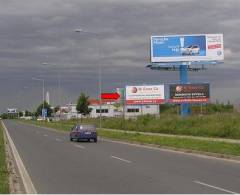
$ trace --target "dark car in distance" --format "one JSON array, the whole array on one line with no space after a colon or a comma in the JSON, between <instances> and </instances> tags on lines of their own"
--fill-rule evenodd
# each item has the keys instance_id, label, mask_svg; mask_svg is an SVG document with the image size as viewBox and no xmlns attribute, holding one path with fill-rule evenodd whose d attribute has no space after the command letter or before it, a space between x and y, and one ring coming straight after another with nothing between
<instances>
[{"instance_id":1,"label":"dark car in distance","mask_svg":"<svg viewBox=\"0 0 240 195\"><path fill-rule=\"evenodd\" d=\"M89 141L94 140L94 142L97 142L97 135L96 126L94 125L78 124L77 124L73 126L70 133L70 141L77 140L75 141L87 140Z\"/></svg>"}]
</instances>

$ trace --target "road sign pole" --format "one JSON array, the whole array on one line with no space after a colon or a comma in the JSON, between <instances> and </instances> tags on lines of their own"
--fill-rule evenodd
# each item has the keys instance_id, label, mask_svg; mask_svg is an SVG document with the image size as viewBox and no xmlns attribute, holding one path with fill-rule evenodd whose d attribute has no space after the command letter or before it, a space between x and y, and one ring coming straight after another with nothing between
<instances>
[{"instance_id":1,"label":"road sign pole","mask_svg":"<svg viewBox=\"0 0 240 195\"><path fill-rule=\"evenodd\" d=\"M188 69L187 65L180 65L180 82L181 84L185 84L188 83ZM181 106L181 116L184 117L188 116L190 112L189 109L190 108L189 103L182 103Z\"/></svg>"}]
</instances>

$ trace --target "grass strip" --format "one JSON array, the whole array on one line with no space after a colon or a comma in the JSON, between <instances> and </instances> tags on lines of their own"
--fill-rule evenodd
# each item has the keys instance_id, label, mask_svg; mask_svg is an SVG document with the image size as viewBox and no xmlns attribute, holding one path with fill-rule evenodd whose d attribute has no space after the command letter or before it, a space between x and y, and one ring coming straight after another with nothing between
<instances>
[{"instance_id":1,"label":"grass strip","mask_svg":"<svg viewBox=\"0 0 240 195\"><path fill-rule=\"evenodd\" d=\"M8 174L7 166L6 163L5 150L4 146L3 129L1 123L0 126L0 194L8 194L9 192Z\"/></svg>"},{"instance_id":2,"label":"grass strip","mask_svg":"<svg viewBox=\"0 0 240 195\"><path fill-rule=\"evenodd\" d=\"M120 140L124 140L131 141L143 144L153 144L159 146L165 146L174 148L178 148L191 150L207 152L222 154L229 155L240 156L240 144L229 143L216 141L212 141L198 140L186 138L168 137L155 136L149 135L145 135L138 133L133 134L131 133L120 132L116 132L105 130L101 130L97 132L99 133L98 134L103 137L116 139Z\"/></svg>"},{"instance_id":3,"label":"grass strip","mask_svg":"<svg viewBox=\"0 0 240 195\"><path fill-rule=\"evenodd\" d=\"M205 137L219 138L240 139L240 113L220 113L218 114L195 116L196 115L183 118L177 115L168 115L164 114L158 117L147 115L140 116L134 119L128 119L124 120L121 118L102 118L102 127L108 129L124 129L130 131L146 132L157 133L169 134L182 135L187 135ZM62 126L67 125L73 126L76 123L80 123L80 120L74 120L60 121L52 121L51 123L62 125ZM99 118L83 118L82 121L83 123L94 124L99 125ZM36 122L42 122L41 120Z\"/></svg>"}]
</instances>

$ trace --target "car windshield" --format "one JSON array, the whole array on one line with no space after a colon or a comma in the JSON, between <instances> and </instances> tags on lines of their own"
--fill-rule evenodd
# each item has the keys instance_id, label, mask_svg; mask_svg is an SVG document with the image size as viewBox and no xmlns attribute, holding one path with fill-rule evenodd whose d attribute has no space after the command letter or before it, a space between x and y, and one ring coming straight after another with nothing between
<instances>
[{"instance_id":1,"label":"car windshield","mask_svg":"<svg viewBox=\"0 0 240 195\"><path fill-rule=\"evenodd\" d=\"M96 130L96 129L95 125L76 125L73 129L73 131L77 131L88 130L94 130L92 131Z\"/></svg>"}]
</instances>

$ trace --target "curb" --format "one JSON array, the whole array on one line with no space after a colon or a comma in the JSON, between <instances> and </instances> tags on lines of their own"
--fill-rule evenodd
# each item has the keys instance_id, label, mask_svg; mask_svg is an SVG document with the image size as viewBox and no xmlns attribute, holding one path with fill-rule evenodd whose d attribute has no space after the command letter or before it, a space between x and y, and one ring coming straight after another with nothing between
<instances>
[{"instance_id":1,"label":"curb","mask_svg":"<svg viewBox=\"0 0 240 195\"><path fill-rule=\"evenodd\" d=\"M5 130L3 130L3 134L5 150L6 162L7 169L9 174L8 176L9 186L9 193L12 194L21 194L25 193L25 189L24 191L22 184L21 186L21 179L18 172L17 173L17 168L15 163L14 160L12 152L7 138ZM1 124L3 128L2 121L1 123Z\"/></svg>"},{"instance_id":2,"label":"curb","mask_svg":"<svg viewBox=\"0 0 240 195\"><path fill-rule=\"evenodd\" d=\"M37 194L37 192L26 169L16 148L13 142L3 121L1 121L2 126L4 130L4 133L6 137L7 144L9 148L9 150L15 161L21 178L25 189L25 192L28 194ZM13 189L13 193L18 193L20 192L15 192L15 186L14 187L15 180L11 181L10 179L10 187L12 191ZM17 185L16 188L17 188L16 190L20 190ZM16 173L15 170L14 172ZM19 182L18 185L20 184Z\"/></svg>"}]
</instances>

